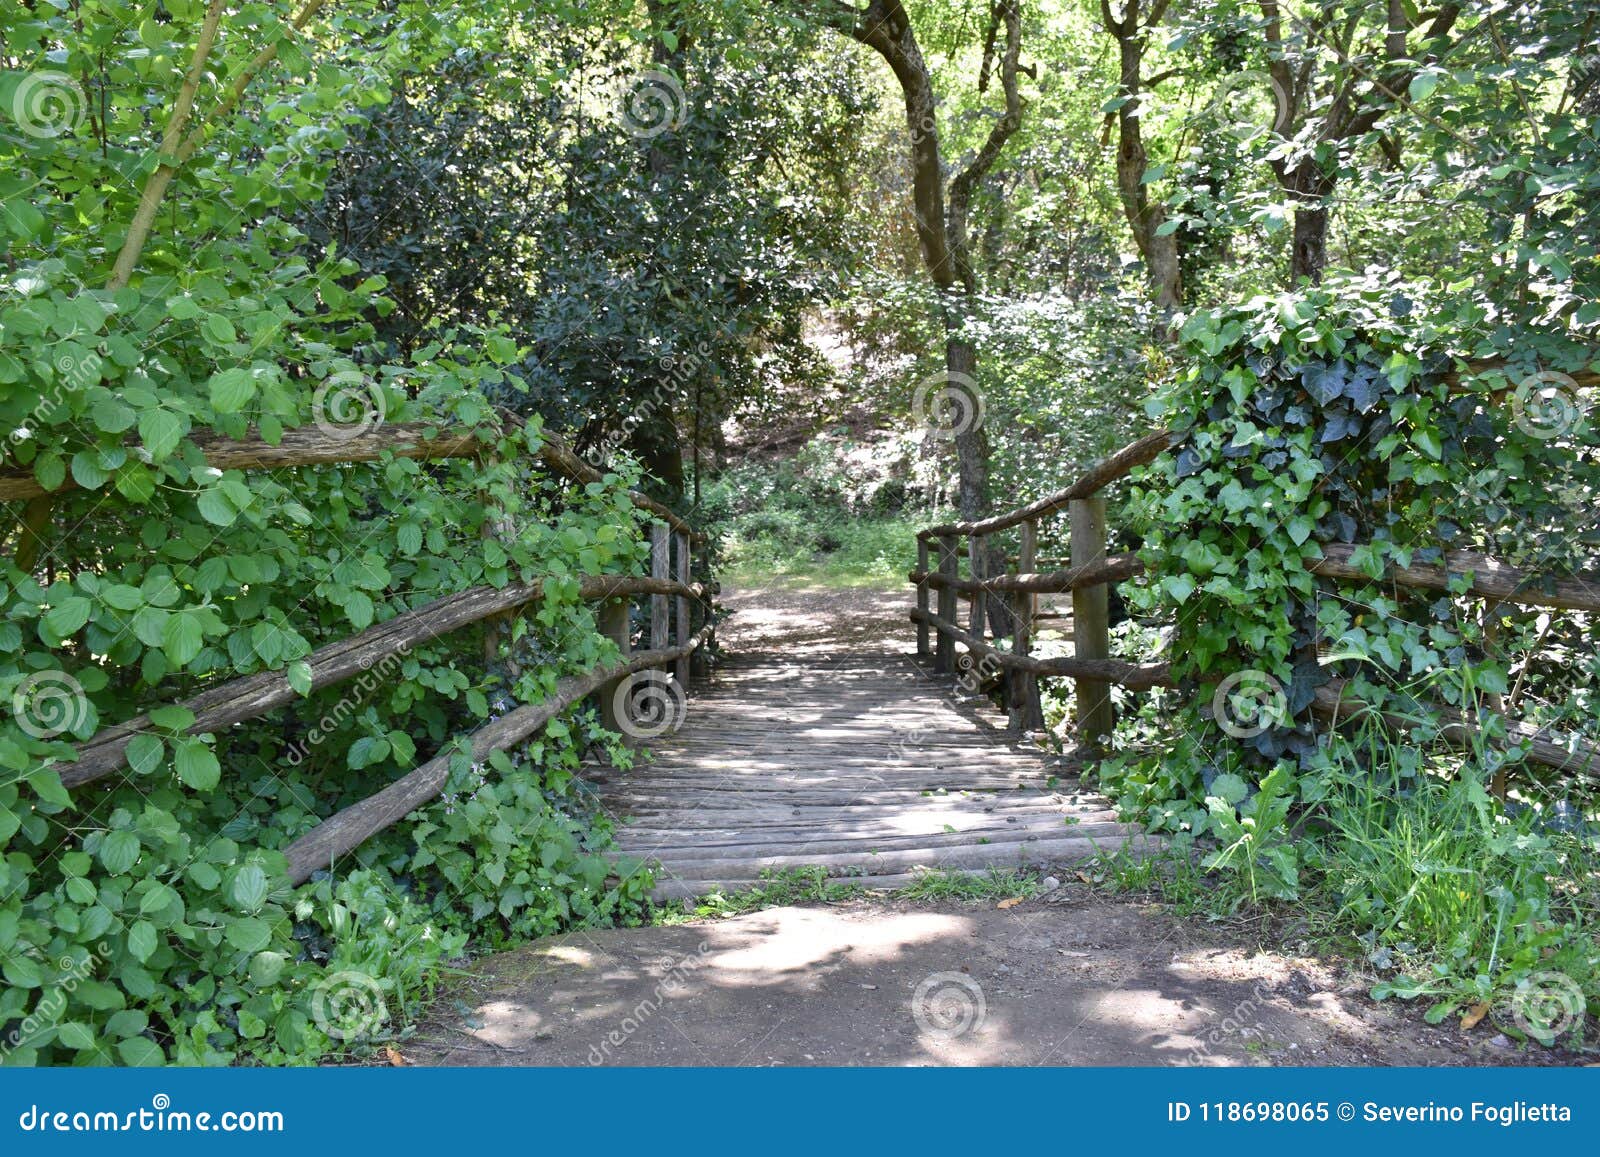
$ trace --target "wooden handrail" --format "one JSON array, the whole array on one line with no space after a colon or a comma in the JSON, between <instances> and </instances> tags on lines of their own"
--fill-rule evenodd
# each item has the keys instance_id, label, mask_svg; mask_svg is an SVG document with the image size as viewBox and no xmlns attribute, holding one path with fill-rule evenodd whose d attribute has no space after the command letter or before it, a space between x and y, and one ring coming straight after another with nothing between
<instances>
[{"instance_id":1,"label":"wooden handrail","mask_svg":"<svg viewBox=\"0 0 1600 1157\"><path fill-rule=\"evenodd\" d=\"M231 439L206 430L192 432L188 440L199 448L209 465L219 470L257 470L361 463L379 460L386 454L413 460L478 459L493 449L493 443L478 436L472 429L423 422L378 424L366 430L329 430L313 425L284 430L278 443L268 443L257 434L243 439ZM604 481L604 473L581 458L554 435L542 432L537 456L546 468L571 480L587 483ZM53 490L46 490L28 469L12 468L0 471L0 501L20 501L77 489L77 484L69 475ZM632 489L627 493L631 503L700 543L706 537L667 506ZM508 420L521 421L513 415L504 415Z\"/></svg>"},{"instance_id":2,"label":"wooden handrail","mask_svg":"<svg viewBox=\"0 0 1600 1157\"><path fill-rule=\"evenodd\" d=\"M316 650L304 660L310 666L312 691L355 677L389 656L423 645L451 632L543 597L543 580L499 588L482 586L441 598ZM178 704L196 715L189 734L214 732L288 704L300 697L282 670L260 672L222 683ZM147 713L103 729L83 744L73 762L55 765L64 787L77 787L99 780L124 766L129 741L152 727ZM645 593L704 598L704 588L657 579L616 575L588 576L579 580L579 597L587 601L605 600Z\"/></svg>"},{"instance_id":3,"label":"wooden handrail","mask_svg":"<svg viewBox=\"0 0 1600 1157\"><path fill-rule=\"evenodd\" d=\"M452 751L433 758L374 795L336 813L285 848L290 882L297 885L371 837L396 823L441 792L447 781ZM583 697L621 677L649 668L671 663L694 652L710 635L714 627L709 622L689 640L672 648L645 651L561 680L552 696L540 703L519 707L473 732L470 738L472 761L485 764L490 754L525 739Z\"/></svg>"},{"instance_id":4,"label":"wooden handrail","mask_svg":"<svg viewBox=\"0 0 1600 1157\"><path fill-rule=\"evenodd\" d=\"M1074 500L1089 498L1141 465L1151 462L1163 452L1179 444L1185 435L1171 430L1159 430L1143 437L1094 464L1073 484L1013 511L979 521L948 524L927 528L918 532L918 537L925 540L944 536L965 535L988 535L1054 512Z\"/></svg>"},{"instance_id":5,"label":"wooden handrail","mask_svg":"<svg viewBox=\"0 0 1600 1157\"><path fill-rule=\"evenodd\" d=\"M924 583L932 589L951 589L963 593L997 593L1001 592L1030 593L1062 593L1106 583L1123 581L1144 573L1144 564L1133 554L1123 554L1085 565L1041 573L1015 573L983 579L951 578L936 571L914 570L908 573L908 580L914 584Z\"/></svg>"},{"instance_id":6,"label":"wooden handrail","mask_svg":"<svg viewBox=\"0 0 1600 1157\"><path fill-rule=\"evenodd\" d=\"M1170 674L1170 663L1139 665L1111 659L1085 659L1074 657L1038 658L999 649L934 613L913 609L908 616L913 622L925 623L976 653L1006 668L1043 676L1061 676L1119 684L1131 690L1146 690L1156 687L1175 687Z\"/></svg>"}]
</instances>

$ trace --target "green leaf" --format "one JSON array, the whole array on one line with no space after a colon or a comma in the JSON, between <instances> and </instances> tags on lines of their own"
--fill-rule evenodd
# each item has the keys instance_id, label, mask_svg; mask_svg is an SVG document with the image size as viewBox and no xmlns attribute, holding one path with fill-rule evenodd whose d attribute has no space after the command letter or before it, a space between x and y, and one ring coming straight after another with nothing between
<instances>
[{"instance_id":1,"label":"green leaf","mask_svg":"<svg viewBox=\"0 0 1600 1157\"><path fill-rule=\"evenodd\" d=\"M174 742L174 766L179 779L190 788L200 791L210 791L216 787L220 779L220 764L215 754L205 742L198 738L191 737Z\"/></svg>"},{"instance_id":2,"label":"green leaf","mask_svg":"<svg viewBox=\"0 0 1600 1157\"><path fill-rule=\"evenodd\" d=\"M79 596L70 596L53 608L44 616L44 625L58 637L65 638L71 636L85 625L90 616L92 605L89 599Z\"/></svg>"},{"instance_id":3,"label":"green leaf","mask_svg":"<svg viewBox=\"0 0 1600 1157\"><path fill-rule=\"evenodd\" d=\"M171 704L155 708L147 713L152 725L171 731L182 731L192 726L197 720L193 711L180 705Z\"/></svg>"},{"instance_id":4,"label":"green leaf","mask_svg":"<svg viewBox=\"0 0 1600 1157\"><path fill-rule=\"evenodd\" d=\"M254 375L248 369L236 368L223 371L213 375L209 383L212 406L220 413L226 414L240 412L256 394Z\"/></svg>"},{"instance_id":5,"label":"green leaf","mask_svg":"<svg viewBox=\"0 0 1600 1157\"><path fill-rule=\"evenodd\" d=\"M142 733L133 737L129 742L126 753L128 765L136 774L147 775L158 769L163 763L165 752L164 744L159 737L146 733Z\"/></svg>"},{"instance_id":6,"label":"green leaf","mask_svg":"<svg viewBox=\"0 0 1600 1157\"><path fill-rule=\"evenodd\" d=\"M141 441L149 454L157 462L164 460L177 449L183 434L183 423L177 415L164 409L145 410L139 417L139 432Z\"/></svg>"},{"instance_id":7,"label":"green leaf","mask_svg":"<svg viewBox=\"0 0 1600 1157\"><path fill-rule=\"evenodd\" d=\"M52 452L47 452L39 456L34 465L34 478L45 491L52 492L58 489L64 484L66 477L66 466L60 456Z\"/></svg>"},{"instance_id":8,"label":"green leaf","mask_svg":"<svg viewBox=\"0 0 1600 1157\"><path fill-rule=\"evenodd\" d=\"M265 901L268 890L268 881L264 871L258 864L245 864L235 874L230 887L230 896L235 905L243 911L252 912L259 910Z\"/></svg>"},{"instance_id":9,"label":"green leaf","mask_svg":"<svg viewBox=\"0 0 1600 1157\"><path fill-rule=\"evenodd\" d=\"M199 652L203 643L203 632L198 615L183 610L169 615L162 631L162 648L170 663L179 668L186 666Z\"/></svg>"},{"instance_id":10,"label":"green leaf","mask_svg":"<svg viewBox=\"0 0 1600 1157\"><path fill-rule=\"evenodd\" d=\"M132 427L136 419L135 410L114 398L97 401L90 412L97 428L106 433L119 434Z\"/></svg>"},{"instance_id":11,"label":"green leaf","mask_svg":"<svg viewBox=\"0 0 1600 1157\"><path fill-rule=\"evenodd\" d=\"M98 853L100 861L108 873L119 876L129 871L137 860L140 853L140 841L133 832L126 830L116 830L107 834L102 841Z\"/></svg>"},{"instance_id":12,"label":"green leaf","mask_svg":"<svg viewBox=\"0 0 1600 1157\"><path fill-rule=\"evenodd\" d=\"M156 951L158 940L156 929L148 921L140 920L134 923L129 931L127 943L130 953L142 964Z\"/></svg>"},{"instance_id":13,"label":"green leaf","mask_svg":"<svg viewBox=\"0 0 1600 1157\"><path fill-rule=\"evenodd\" d=\"M232 503L219 487L211 487L201 492L197 501L199 512L206 521L218 526L225 527L230 526L237 518L237 511Z\"/></svg>"},{"instance_id":14,"label":"green leaf","mask_svg":"<svg viewBox=\"0 0 1600 1157\"><path fill-rule=\"evenodd\" d=\"M71 472L74 480L82 489L95 490L102 486L110 478L110 473L101 465L98 453L90 451L81 451L73 455L71 462Z\"/></svg>"},{"instance_id":15,"label":"green leaf","mask_svg":"<svg viewBox=\"0 0 1600 1157\"><path fill-rule=\"evenodd\" d=\"M117 1051L125 1065L133 1067L156 1067L165 1065L166 1059L160 1047L148 1038L141 1036L134 1036L118 1042Z\"/></svg>"},{"instance_id":16,"label":"green leaf","mask_svg":"<svg viewBox=\"0 0 1600 1157\"><path fill-rule=\"evenodd\" d=\"M285 672L286 678L292 689L301 696L308 696L313 688L313 671L309 662L302 660L298 660L289 664Z\"/></svg>"},{"instance_id":17,"label":"green leaf","mask_svg":"<svg viewBox=\"0 0 1600 1157\"><path fill-rule=\"evenodd\" d=\"M244 917L229 921L225 935L228 942L239 950L250 953L258 953L265 949L271 940L271 926L267 921L253 917Z\"/></svg>"}]
</instances>

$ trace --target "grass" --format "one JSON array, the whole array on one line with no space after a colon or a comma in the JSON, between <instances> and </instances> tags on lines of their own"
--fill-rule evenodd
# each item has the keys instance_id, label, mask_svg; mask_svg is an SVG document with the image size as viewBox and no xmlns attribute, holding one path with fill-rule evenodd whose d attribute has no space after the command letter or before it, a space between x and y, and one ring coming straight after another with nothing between
<instances>
[{"instance_id":1,"label":"grass","mask_svg":"<svg viewBox=\"0 0 1600 1157\"><path fill-rule=\"evenodd\" d=\"M653 922L658 925L675 925L699 920L732 917L773 907L834 902L863 896L868 890L867 882L827 876L822 867L765 872L759 882L744 890L714 893L657 910ZM1043 890L1040 872L992 869L982 874L933 871L922 873L914 883L905 888L879 893L883 898L923 902L948 900L971 901L991 901L1039 895Z\"/></svg>"},{"instance_id":2,"label":"grass","mask_svg":"<svg viewBox=\"0 0 1600 1157\"><path fill-rule=\"evenodd\" d=\"M881 517L843 521L818 516L813 519L736 519L725 543L724 574L734 583L771 583L774 578L832 587L880 586L888 582L903 582L905 574L915 566L916 534L922 523L908 519Z\"/></svg>"}]
</instances>

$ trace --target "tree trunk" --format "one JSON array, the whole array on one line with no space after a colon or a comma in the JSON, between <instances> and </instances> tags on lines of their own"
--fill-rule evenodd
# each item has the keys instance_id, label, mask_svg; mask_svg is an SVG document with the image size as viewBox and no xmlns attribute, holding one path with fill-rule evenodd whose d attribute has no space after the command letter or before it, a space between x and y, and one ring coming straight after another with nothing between
<instances>
[{"instance_id":1,"label":"tree trunk","mask_svg":"<svg viewBox=\"0 0 1600 1157\"><path fill-rule=\"evenodd\" d=\"M962 520L977 520L986 512L989 476L989 443L981 416L980 399L973 398L973 409L966 411L954 439L958 463L958 506ZM970 341L953 333L946 341L946 371L952 384L976 380L977 360L976 351Z\"/></svg>"}]
</instances>

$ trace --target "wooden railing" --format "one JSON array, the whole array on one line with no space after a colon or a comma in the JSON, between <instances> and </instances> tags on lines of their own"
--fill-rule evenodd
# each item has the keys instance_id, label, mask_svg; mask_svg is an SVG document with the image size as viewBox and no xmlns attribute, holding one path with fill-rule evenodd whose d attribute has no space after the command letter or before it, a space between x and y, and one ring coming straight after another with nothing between
<instances>
[{"instance_id":1,"label":"wooden railing","mask_svg":"<svg viewBox=\"0 0 1600 1157\"><path fill-rule=\"evenodd\" d=\"M687 689L691 656L714 636L706 585L692 581L704 535L662 504L630 490L630 502L649 516L650 576L598 575L575 579L579 599L600 604L596 616L601 632L615 641L620 658L560 680L553 695L539 703L517 707L466 736L475 763L526 738L584 697L596 692L603 725L618 731L617 693L624 680L648 668L671 668L681 688ZM275 445L256 438L237 440L201 433L190 438L217 469L274 469L376 461L386 455L423 460L485 457L493 447L468 430L421 424L384 424L350 437L309 427L286 431ZM546 579L497 587L479 586L440 598L320 648L303 660L310 670L309 692L343 683L417 647L477 623L486 623L544 598ZM334 814L285 849L295 884L396 822L441 791L448 773L448 752L416 768L376 794ZM215 685L179 703L195 716L187 734L213 733L301 699L284 671L263 671ZM74 760L53 765L64 786L77 789L108 777L126 765L129 742L154 727L147 713L101 730L79 746ZM536 456L549 472L585 484L605 476L550 435L543 435ZM47 494L29 472L0 470L0 501L27 500ZM648 649L631 654L631 599L649 596ZM56 490L72 489L70 479Z\"/></svg>"},{"instance_id":2,"label":"wooden railing","mask_svg":"<svg viewBox=\"0 0 1600 1157\"><path fill-rule=\"evenodd\" d=\"M1132 663L1110 657L1108 585L1139 577L1146 568L1134 554L1108 556L1104 489L1183 441L1182 433L1158 430L1093 465L1070 486L1007 513L981 520L933 526L918 532L918 566L908 575L917 595L910 617L917 627L917 653L942 675L958 673L957 644L965 648L969 665L1004 670L1009 722L1014 732L1042 727L1038 679L1064 677L1076 680L1075 735L1089 750L1104 749L1116 725L1109 688L1116 684L1133 692L1176 685L1167 662ZM1390 566L1380 580L1351 564L1357 544L1323 543L1320 559L1307 563L1307 571L1325 579L1459 593L1496 603L1600 613L1600 571L1542 577L1482 554L1450 551L1439 565ZM1524 748L1526 760L1587 780L1600 777L1600 746L1574 738L1562 740L1519 721L1504 720L1504 746ZM1072 594L1073 655L1040 659L1031 653L1040 621L1039 594ZM1330 724L1374 716L1394 730L1408 730L1413 723L1353 699L1338 679L1317 688L1311 709ZM1065 512L1068 522L1068 567L1040 572L1037 568L1041 537L1052 518ZM1476 722L1443 704L1434 713L1440 739L1463 747L1484 738ZM1016 528L1019 546L1001 574L985 574L986 538ZM1002 600L1001 622L1010 630L1010 647L985 638L991 599ZM958 623L958 601L968 600L967 628ZM960 574L963 554L968 561L968 575Z\"/></svg>"}]
</instances>

